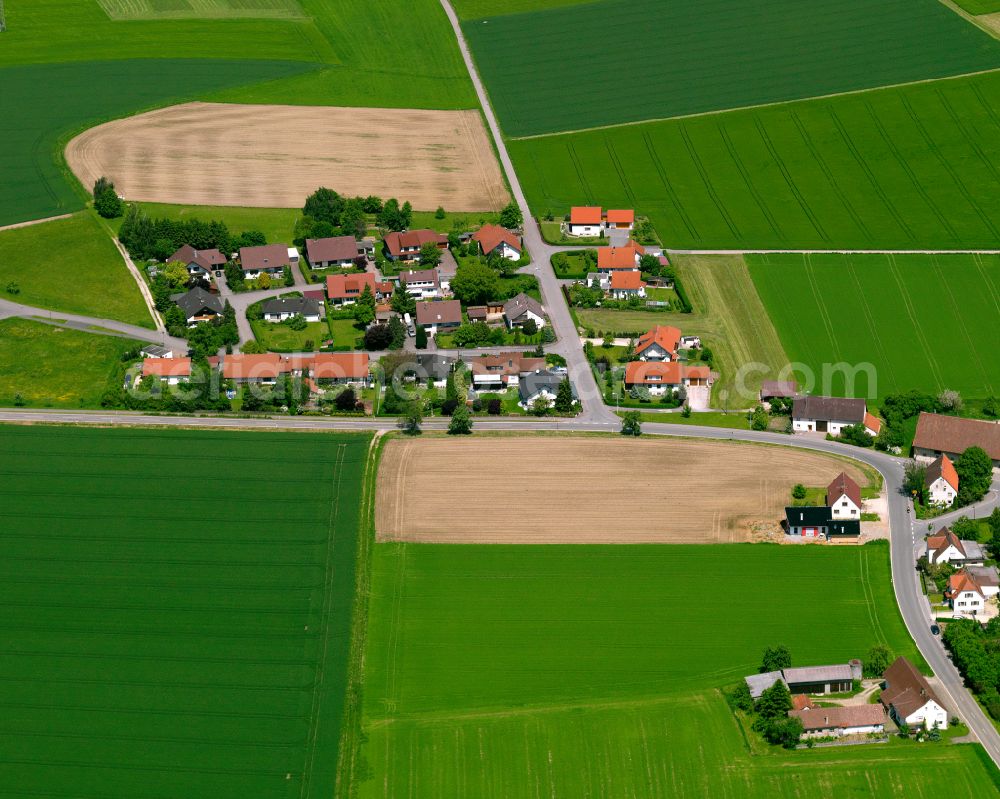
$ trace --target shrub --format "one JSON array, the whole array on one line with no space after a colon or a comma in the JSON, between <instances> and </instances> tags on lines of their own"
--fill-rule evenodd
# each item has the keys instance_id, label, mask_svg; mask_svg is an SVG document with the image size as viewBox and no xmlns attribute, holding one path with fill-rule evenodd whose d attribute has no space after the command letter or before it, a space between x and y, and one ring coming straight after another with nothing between
<instances>
[{"instance_id":1,"label":"shrub","mask_svg":"<svg viewBox=\"0 0 1000 799\"><path fill-rule=\"evenodd\" d=\"M355 410L357 405L357 398L353 388L347 387L338 394L335 399L335 405L338 410L346 412Z\"/></svg>"},{"instance_id":2,"label":"shrub","mask_svg":"<svg viewBox=\"0 0 1000 799\"><path fill-rule=\"evenodd\" d=\"M806 489L803 484L799 483L793 487L792 491L792 495L794 499L800 500L805 498L807 494Z\"/></svg>"},{"instance_id":3,"label":"shrub","mask_svg":"<svg viewBox=\"0 0 1000 799\"><path fill-rule=\"evenodd\" d=\"M498 398L490 398L487 403L487 413L490 415L500 415L502 411L502 401Z\"/></svg>"}]
</instances>

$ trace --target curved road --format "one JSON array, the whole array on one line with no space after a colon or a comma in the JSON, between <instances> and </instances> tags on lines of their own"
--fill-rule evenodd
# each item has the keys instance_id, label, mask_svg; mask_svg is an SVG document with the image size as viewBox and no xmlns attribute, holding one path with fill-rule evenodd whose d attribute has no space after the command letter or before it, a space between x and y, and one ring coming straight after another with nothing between
<instances>
[{"instance_id":1,"label":"curved road","mask_svg":"<svg viewBox=\"0 0 1000 799\"><path fill-rule=\"evenodd\" d=\"M789 445L846 455L873 466L882 474L887 489L893 584L896 599L908 630L937 677L950 701L949 710L965 720L996 764L1000 767L1000 734L965 687L961 677L947 655L939 639L930 633L930 608L920 588L914 564L914 552L919 538L910 501L902 492L904 460L878 452L851 447L819 439L746 431L721 432L717 429L658 423L643 424L643 430L653 434L726 438ZM484 86L480 78L457 17L448 0L440 0L453 29L515 199L525 219L524 240L533 258L533 270L539 279L548 313L562 342L575 341L577 334L553 271L548 266L550 257L557 249L544 242L536 225L531 224L531 213ZM580 346L563 353L584 404L579 429L607 428L618 420L604 404L595 380Z\"/></svg>"}]
</instances>

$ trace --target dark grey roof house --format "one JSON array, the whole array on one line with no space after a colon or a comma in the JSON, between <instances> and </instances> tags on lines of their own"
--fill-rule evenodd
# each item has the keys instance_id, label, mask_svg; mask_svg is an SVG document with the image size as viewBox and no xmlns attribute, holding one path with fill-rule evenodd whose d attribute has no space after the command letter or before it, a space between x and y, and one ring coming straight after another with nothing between
<instances>
[{"instance_id":1,"label":"dark grey roof house","mask_svg":"<svg viewBox=\"0 0 1000 799\"><path fill-rule=\"evenodd\" d=\"M176 303L184 313L189 323L193 320L201 321L223 314L224 306L220 298L199 287L174 297Z\"/></svg>"}]
</instances>

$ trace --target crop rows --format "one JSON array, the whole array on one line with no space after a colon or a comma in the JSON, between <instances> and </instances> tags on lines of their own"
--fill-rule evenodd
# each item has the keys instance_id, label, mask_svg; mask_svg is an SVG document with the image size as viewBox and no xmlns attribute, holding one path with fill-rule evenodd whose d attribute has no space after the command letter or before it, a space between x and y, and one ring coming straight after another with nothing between
<instances>
[{"instance_id":1,"label":"crop rows","mask_svg":"<svg viewBox=\"0 0 1000 799\"><path fill-rule=\"evenodd\" d=\"M809 365L819 375L825 363L873 364L877 375L876 387L860 381L853 395L877 397L914 388L934 392L947 388L958 390L967 398L982 398L1000 393L1000 366L995 357L995 342L1000 340L1000 256L966 255L805 255L748 256L751 275L790 359ZM828 387L817 386L816 391L851 392L841 380ZM881 334L889 328L891 336Z\"/></svg>"},{"instance_id":2,"label":"crop rows","mask_svg":"<svg viewBox=\"0 0 1000 799\"><path fill-rule=\"evenodd\" d=\"M970 73L1000 67L1000 44L936 0L826 0L804 3L794 0L773 0L765 4L739 0L605 0L601 2L468 21L463 25L507 136L534 135L758 105Z\"/></svg>"},{"instance_id":3,"label":"crop rows","mask_svg":"<svg viewBox=\"0 0 1000 799\"><path fill-rule=\"evenodd\" d=\"M340 725L360 483L366 439L359 436L297 436L27 427L0 429L2 536L0 540L0 703L4 719L0 736L0 763L5 791L18 795L130 797L274 797L331 795Z\"/></svg>"},{"instance_id":4,"label":"crop rows","mask_svg":"<svg viewBox=\"0 0 1000 799\"><path fill-rule=\"evenodd\" d=\"M959 249L1000 249L1000 157L1000 72L961 79L759 109L509 142L531 204L536 213L563 213L571 205L587 203L641 208L650 214L664 243L674 248ZM580 163L586 165L586 183L578 176Z\"/></svg>"}]
</instances>

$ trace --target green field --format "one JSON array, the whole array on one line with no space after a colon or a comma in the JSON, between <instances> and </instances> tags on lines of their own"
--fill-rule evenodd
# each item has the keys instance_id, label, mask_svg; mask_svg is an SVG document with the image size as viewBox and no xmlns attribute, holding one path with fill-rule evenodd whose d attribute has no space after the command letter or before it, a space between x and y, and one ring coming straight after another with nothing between
<instances>
[{"instance_id":1,"label":"green field","mask_svg":"<svg viewBox=\"0 0 1000 799\"><path fill-rule=\"evenodd\" d=\"M877 386L871 387L861 380L852 394L874 398L914 388L935 392L951 387L971 399L1000 394L1000 361L995 357L1000 336L1000 256L956 255L849 255L823 255L803 256L748 256L751 275L791 360L807 364L820 379L823 363L872 363L877 371ZM843 378L815 387L815 393L847 394Z\"/></svg>"},{"instance_id":2,"label":"green field","mask_svg":"<svg viewBox=\"0 0 1000 799\"><path fill-rule=\"evenodd\" d=\"M588 203L637 208L649 215L666 246L677 248L995 249L1000 245L1000 73L773 107L508 143L533 211L562 213L571 205Z\"/></svg>"},{"instance_id":3,"label":"green field","mask_svg":"<svg viewBox=\"0 0 1000 799\"><path fill-rule=\"evenodd\" d=\"M0 605L3 609L0 758L4 795L145 798L173 796L195 799L326 799L333 796L343 701L362 477L368 436L28 427L0 429L0 460L3 464Z\"/></svg>"},{"instance_id":4,"label":"green field","mask_svg":"<svg viewBox=\"0 0 1000 799\"><path fill-rule=\"evenodd\" d=\"M978 15L1000 12L1000 0L954 0L955 4L971 14Z\"/></svg>"},{"instance_id":5,"label":"green field","mask_svg":"<svg viewBox=\"0 0 1000 799\"><path fill-rule=\"evenodd\" d=\"M1000 43L935 0L827 0L823 3L777 0L761 3L750 0L605 0L597 3L468 21L463 26L506 135L525 136L685 115L813 97L1000 68Z\"/></svg>"},{"instance_id":6,"label":"green field","mask_svg":"<svg viewBox=\"0 0 1000 799\"><path fill-rule=\"evenodd\" d=\"M97 0L109 17L116 20L132 20L151 19L156 20L186 18L193 19L216 18L225 19L242 18L293 19L306 18L297 0L212 0Z\"/></svg>"},{"instance_id":7,"label":"green field","mask_svg":"<svg viewBox=\"0 0 1000 799\"><path fill-rule=\"evenodd\" d=\"M233 85L290 75L308 66L289 62L160 59L21 66L0 68L0 138L5 144L0 150L0 170L5 176L6 190L0 198L0 225L61 214L83 208L85 198L64 162L62 150L69 138L92 125L160 105L193 99L205 92Z\"/></svg>"},{"instance_id":8,"label":"green field","mask_svg":"<svg viewBox=\"0 0 1000 799\"><path fill-rule=\"evenodd\" d=\"M515 14L546 9L580 5L599 2L599 0L499 0L452 0L452 5L460 18L464 20L485 18L506 14Z\"/></svg>"},{"instance_id":9,"label":"green field","mask_svg":"<svg viewBox=\"0 0 1000 799\"><path fill-rule=\"evenodd\" d=\"M20 395L26 408L96 408L122 355L142 344L127 339L54 327L40 322L17 318L0 320L0 407L14 406L16 395Z\"/></svg>"},{"instance_id":10,"label":"green field","mask_svg":"<svg viewBox=\"0 0 1000 799\"><path fill-rule=\"evenodd\" d=\"M116 320L152 328L153 323L139 289L112 241L91 212L81 212L69 218L0 232L0 292L0 297L30 306ZM4 291L9 283L16 283L21 292L13 295Z\"/></svg>"},{"instance_id":11,"label":"green field","mask_svg":"<svg viewBox=\"0 0 1000 799\"><path fill-rule=\"evenodd\" d=\"M640 796L644 797L897 795L901 777L917 796L932 796L949 784L965 796L992 786L972 747L893 746L752 755L718 689L755 670L763 646L785 641L799 664L833 662L864 653L875 640L885 640L896 652L916 656L892 600L887 547L841 548L752 546L446 546L375 544L365 682L364 752L371 774L355 793L360 797L521 796ZM697 583L699 600L692 604L690 586ZM769 589L780 578L780 592Z\"/></svg>"}]
</instances>

